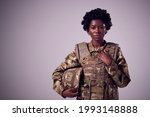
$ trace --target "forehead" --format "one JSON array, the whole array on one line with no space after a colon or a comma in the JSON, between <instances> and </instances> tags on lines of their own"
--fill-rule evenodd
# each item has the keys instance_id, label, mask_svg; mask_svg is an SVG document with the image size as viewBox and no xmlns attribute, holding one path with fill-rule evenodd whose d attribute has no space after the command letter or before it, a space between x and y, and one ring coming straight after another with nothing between
<instances>
[{"instance_id":1,"label":"forehead","mask_svg":"<svg viewBox=\"0 0 150 117\"><path fill-rule=\"evenodd\" d=\"M91 26L94 25L104 25L104 22L102 20L98 19L93 19L95 20L91 20L90 24Z\"/></svg>"}]
</instances>

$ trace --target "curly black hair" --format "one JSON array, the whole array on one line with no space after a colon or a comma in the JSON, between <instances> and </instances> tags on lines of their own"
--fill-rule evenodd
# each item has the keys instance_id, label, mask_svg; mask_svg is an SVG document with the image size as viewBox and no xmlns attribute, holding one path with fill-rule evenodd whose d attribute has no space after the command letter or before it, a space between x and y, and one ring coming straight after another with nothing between
<instances>
[{"instance_id":1,"label":"curly black hair","mask_svg":"<svg viewBox=\"0 0 150 117\"><path fill-rule=\"evenodd\" d=\"M106 29L107 30L109 30L112 25L111 18L110 19L110 14L106 12L108 11L103 9L97 8L88 12L86 12L85 16L84 16L82 21L81 24L83 25L83 29L86 31L90 30L89 29L90 22L95 19L99 19L103 21L105 23Z\"/></svg>"}]
</instances>

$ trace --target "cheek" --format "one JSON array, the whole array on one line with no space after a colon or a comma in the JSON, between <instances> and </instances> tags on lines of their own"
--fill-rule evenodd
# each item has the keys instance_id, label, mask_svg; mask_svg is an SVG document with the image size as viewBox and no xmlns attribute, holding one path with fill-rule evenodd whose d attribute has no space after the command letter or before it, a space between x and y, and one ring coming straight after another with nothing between
<instances>
[{"instance_id":1,"label":"cheek","mask_svg":"<svg viewBox=\"0 0 150 117\"><path fill-rule=\"evenodd\" d=\"M108 32L105 30L103 30L102 33L104 35Z\"/></svg>"},{"instance_id":2,"label":"cheek","mask_svg":"<svg viewBox=\"0 0 150 117\"><path fill-rule=\"evenodd\" d=\"M93 33L89 32L88 31L88 35L91 37L93 37Z\"/></svg>"},{"instance_id":3,"label":"cheek","mask_svg":"<svg viewBox=\"0 0 150 117\"><path fill-rule=\"evenodd\" d=\"M87 31L88 35L92 36L90 35L92 35L91 31Z\"/></svg>"},{"instance_id":4,"label":"cheek","mask_svg":"<svg viewBox=\"0 0 150 117\"><path fill-rule=\"evenodd\" d=\"M106 28L105 28L104 32L106 35L107 32Z\"/></svg>"}]
</instances>

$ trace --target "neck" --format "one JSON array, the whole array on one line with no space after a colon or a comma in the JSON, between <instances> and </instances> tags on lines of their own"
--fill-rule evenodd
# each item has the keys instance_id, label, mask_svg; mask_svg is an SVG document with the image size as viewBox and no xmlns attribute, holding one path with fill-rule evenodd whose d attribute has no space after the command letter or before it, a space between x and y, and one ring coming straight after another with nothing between
<instances>
[{"instance_id":1,"label":"neck","mask_svg":"<svg viewBox=\"0 0 150 117\"><path fill-rule=\"evenodd\" d=\"M104 40L97 40L99 41L92 40L92 43L95 48L101 47L103 44Z\"/></svg>"}]
</instances>

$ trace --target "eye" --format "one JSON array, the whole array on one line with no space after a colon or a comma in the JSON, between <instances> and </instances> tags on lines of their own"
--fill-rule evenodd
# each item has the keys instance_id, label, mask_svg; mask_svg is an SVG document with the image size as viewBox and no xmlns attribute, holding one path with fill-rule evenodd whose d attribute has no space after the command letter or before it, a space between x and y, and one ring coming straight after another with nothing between
<instances>
[{"instance_id":1,"label":"eye","mask_svg":"<svg viewBox=\"0 0 150 117\"><path fill-rule=\"evenodd\" d=\"M105 26L101 26L98 28L103 29L105 28Z\"/></svg>"},{"instance_id":2,"label":"eye","mask_svg":"<svg viewBox=\"0 0 150 117\"><path fill-rule=\"evenodd\" d=\"M92 29L93 29L97 28L94 26L89 27Z\"/></svg>"}]
</instances>

